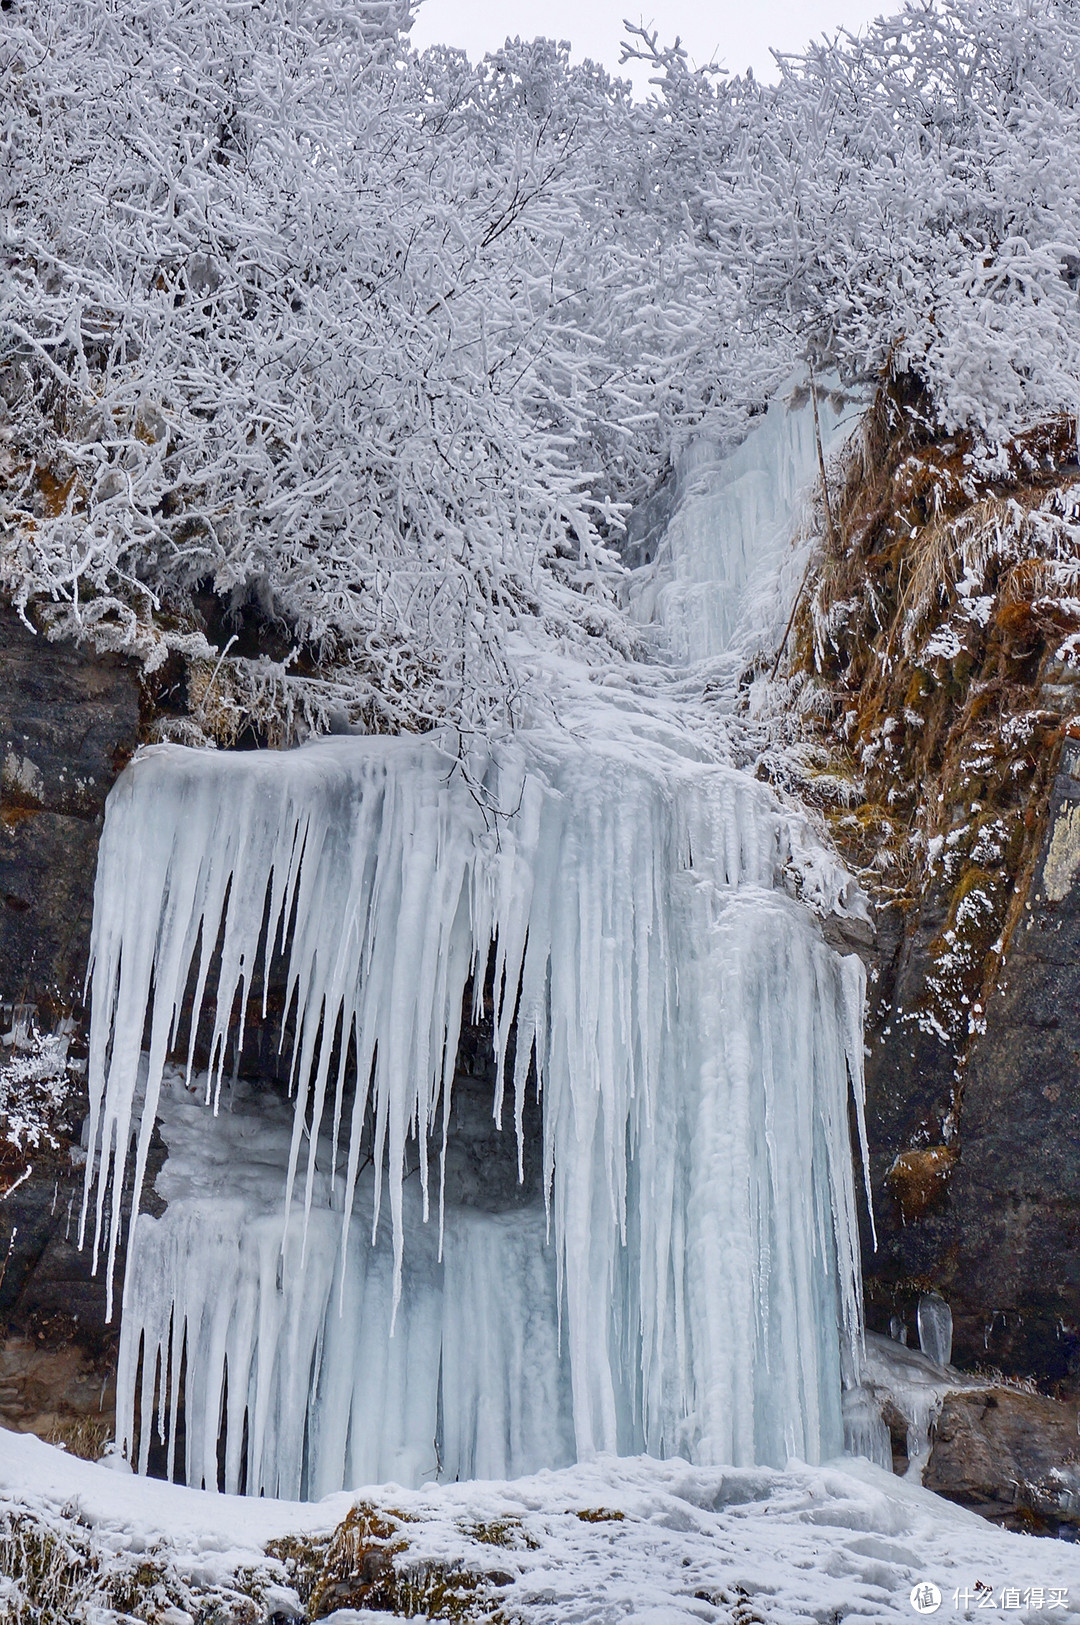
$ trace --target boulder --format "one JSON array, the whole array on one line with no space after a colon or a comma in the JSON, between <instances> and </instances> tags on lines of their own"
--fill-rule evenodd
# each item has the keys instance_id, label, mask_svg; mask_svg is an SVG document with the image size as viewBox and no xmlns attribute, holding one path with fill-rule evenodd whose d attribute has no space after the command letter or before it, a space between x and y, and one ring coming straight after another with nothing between
<instances>
[{"instance_id":1,"label":"boulder","mask_svg":"<svg viewBox=\"0 0 1080 1625\"><path fill-rule=\"evenodd\" d=\"M1076 1539L1080 1526L1080 1413L1075 1406L1040 1394L1001 1387L946 1393L934 1429L931 1453L922 1477L925 1486L1011 1529Z\"/></svg>"}]
</instances>

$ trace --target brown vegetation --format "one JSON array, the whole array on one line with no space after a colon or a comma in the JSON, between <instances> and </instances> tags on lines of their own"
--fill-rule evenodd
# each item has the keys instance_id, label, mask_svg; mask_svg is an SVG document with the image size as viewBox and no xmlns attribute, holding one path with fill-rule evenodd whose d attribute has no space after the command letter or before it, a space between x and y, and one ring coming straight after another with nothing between
<instances>
[{"instance_id":1,"label":"brown vegetation","mask_svg":"<svg viewBox=\"0 0 1080 1625\"><path fill-rule=\"evenodd\" d=\"M880 392L831 503L836 521L811 592L796 617L794 667L805 683L803 708L812 741L810 791L822 803L836 842L877 901L911 902L938 875L948 889L948 918L936 947L939 975L934 1017L946 1031L979 1014L986 981L994 976L1030 879L1059 748L1070 715L1052 684L1080 676L1059 645L1080 627L1075 580L1080 561L1071 521L1077 480L1075 422L1062 416L1001 447L992 463L964 435L936 439L925 427L920 397L908 380L900 380Z\"/></svg>"}]
</instances>

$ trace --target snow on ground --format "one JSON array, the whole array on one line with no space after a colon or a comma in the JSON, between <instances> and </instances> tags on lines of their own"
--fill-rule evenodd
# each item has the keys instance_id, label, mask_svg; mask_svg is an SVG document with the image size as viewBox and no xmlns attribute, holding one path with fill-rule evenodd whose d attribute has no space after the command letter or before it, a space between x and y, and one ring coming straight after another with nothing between
<instances>
[{"instance_id":1,"label":"snow on ground","mask_svg":"<svg viewBox=\"0 0 1080 1625\"><path fill-rule=\"evenodd\" d=\"M845 1619L913 1621L912 1588L931 1583L941 1592L938 1620L1080 1620L1080 1550L1070 1544L1004 1532L912 1483L853 1458L815 1469L793 1462L787 1470L699 1468L677 1460L607 1458L506 1483L476 1481L407 1491L390 1485L364 1492L364 1499L405 1517L410 1563L455 1564L500 1575L496 1594L504 1617L528 1625L673 1625L693 1621L723 1625L837 1625ZM207 1494L76 1460L30 1436L0 1432L0 1506L81 1520L103 1548L149 1551L191 1582L222 1583L239 1568L259 1563L265 1542L288 1534L325 1535L341 1520L355 1498L342 1493L308 1504ZM471 1526L507 1521L516 1534L510 1544L493 1547L470 1538ZM331 1618L339 1625L394 1616L342 1609Z\"/></svg>"}]
</instances>

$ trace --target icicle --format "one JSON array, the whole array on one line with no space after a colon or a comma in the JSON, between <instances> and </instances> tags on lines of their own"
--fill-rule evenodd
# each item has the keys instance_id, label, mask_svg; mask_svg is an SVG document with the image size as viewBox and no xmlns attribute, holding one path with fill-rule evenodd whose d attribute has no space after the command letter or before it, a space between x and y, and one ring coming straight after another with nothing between
<instances>
[{"instance_id":1,"label":"icicle","mask_svg":"<svg viewBox=\"0 0 1080 1625\"><path fill-rule=\"evenodd\" d=\"M893 1465L891 1435L882 1417L880 1405L872 1392L860 1385L847 1390L844 1397L845 1452L852 1455L863 1456L891 1473Z\"/></svg>"},{"instance_id":2,"label":"icicle","mask_svg":"<svg viewBox=\"0 0 1080 1625\"><path fill-rule=\"evenodd\" d=\"M917 1325L920 1349L931 1360L941 1366L947 1366L951 1362L953 1330L952 1313L945 1299L938 1292L920 1295L917 1308Z\"/></svg>"},{"instance_id":3,"label":"icicle","mask_svg":"<svg viewBox=\"0 0 1080 1625\"><path fill-rule=\"evenodd\" d=\"M100 1214L124 1175L129 1137L136 1132L138 1183L187 987L212 1010L210 1048L220 1072L235 1004L249 981L264 930L280 941L293 918L286 977L296 1010L293 1124L278 1174L276 1215L203 1219L182 1202L134 1229L125 1297L120 1405L132 1438L139 1337L174 1389L186 1346L187 1479L213 1480L219 1410L227 1392L227 1481L236 1486L243 1415L251 1442L246 1481L271 1493L434 1471L435 1413L441 1414L443 1471L505 1471L602 1450L683 1451L702 1461L812 1459L841 1447L839 1325L852 1346L858 1338L858 1254L845 1112L849 1081L860 1085L861 972L829 951L803 909L775 891L800 832L766 788L726 768L570 744L532 756L519 742L473 760L467 784L436 740L331 739L285 754L150 750L127 770L107 811L95 920L91 1086ZM447 1212L445 1258L428 1235L426 1179L412 1196L404 1188L407 1145L423 1159L448 1105L465 985L482 979L491 955L498 1093L515 1011L514 1120L521 1134L530 1063L539 1082L552 1231L549 1339L521 1329L537 1286L496 1325L480 1297L530 1276L506 1220L480 1220L466 1255L460 1212ZM463 1383L469 1341L423 1305L445 1278L485 1332L486 1389L508 1392L496 1371L531 1359L536 1392L570 1394L553 1437L517 1422L489 1440ZM360 1073L350 1122L343 1127L343 1069L331 1081L325 1033L355 1034ZM316 1162L332 1133L344 1138L348 1168L330 1210ZM390 1386L417 1414L380 1445ZM361 1127L371 1111L375 1161L358 1201ZM505 1274L463 1259L493 1258L497 1233L510 1249ZM142 1086L135 1042L146 1009L150 1039ZM99 1222L110 1256L116 1247L117 1202ZM153 1382L143 1384L142 1451L148 1449ZM125 884L133 851L139 854L137 890ZM411 1347L407 1379L394 1351Z\"/></svg>"}]
</instances>

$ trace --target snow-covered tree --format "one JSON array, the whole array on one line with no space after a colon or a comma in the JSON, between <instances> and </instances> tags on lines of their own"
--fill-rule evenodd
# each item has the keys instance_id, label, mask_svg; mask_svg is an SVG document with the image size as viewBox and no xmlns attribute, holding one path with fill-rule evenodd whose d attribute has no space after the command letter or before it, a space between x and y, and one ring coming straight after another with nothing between
<instances>
[{"instance_id":1,"label":"snow-covered tree","mask_svg":"<svg viewBox=\"0 0 1080 1625\"><path fill-rule=\"evenodd\" d=\"M634 635L618 608L618 538L628 507L652 489L682 442L700 432L729 441L801 360L866 377L908 370L925 384L929 413L991 441L1044 416L1075 410L1080 363L1080 150L1076 93L1080 25L1064 0L941 0L785 61L777 87L688 69L684 56L638 31L630 42L655 68L653 97L635 104L626 85L548 42L511 42L476 67L456 51L409 48L410 0L141 0L16 0L0 17L0 187L2 191L0 589L40 626L138 652L151 667L179 649L204 700L320 728L336 708L367 727L420 728L448 719L465 731L513 724L537 649L555 643L602 662L633 655ZM277 627L275 649L257 656L206 642L196 604L207 591Z\"/></svg>"}]
</instances>

